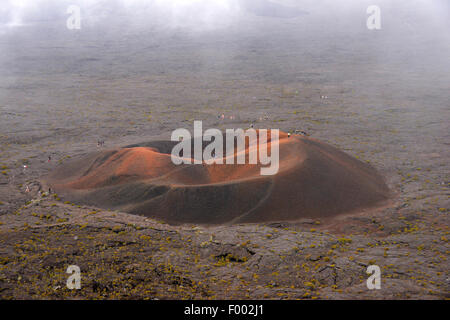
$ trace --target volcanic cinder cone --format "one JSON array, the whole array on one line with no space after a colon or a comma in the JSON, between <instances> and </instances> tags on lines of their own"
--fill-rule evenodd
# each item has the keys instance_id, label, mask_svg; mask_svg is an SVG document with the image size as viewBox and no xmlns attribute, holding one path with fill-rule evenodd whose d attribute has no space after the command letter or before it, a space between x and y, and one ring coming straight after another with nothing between
<instances>
[{"instance_id":1,"label":"volcanic cinder cone","mask_svg":"<svg viewBox=\"0 0 450 320\"><path fill-rule=\"evenodd\" d=\"M278 174L271 176L260 176L261 165L205 165L173 165L170 154L175 142L159 141L93 153L83 158L71 161L58 167L52 174L44 178L44 184L51 187L65 199L78 203L143 215L175 224L185 223L206 224L247 223L297 220L301 218L326 218L382 204L389 196L389 191L382 177L370 166L353 158L329 145L314 139L298 135L289 136L280 132L279 147L280 161Z\"/></svg>"}]
</instances>

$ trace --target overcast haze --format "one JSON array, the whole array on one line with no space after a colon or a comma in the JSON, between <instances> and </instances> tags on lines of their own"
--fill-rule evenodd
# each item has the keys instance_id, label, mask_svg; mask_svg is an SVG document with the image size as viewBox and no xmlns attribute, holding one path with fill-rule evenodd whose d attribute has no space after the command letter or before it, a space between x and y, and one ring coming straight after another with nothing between
<instances>
[{"instance_id":1,"label":"overcast haze","mask_svg":"<svg viewBox=\"0 0 450 320\"><path fill-rule=\"evenodd\" d=\"M180 69L192 69L198 72L206 70L229 74L231 70L238 69L243 77L262 73L277 78L289 79L294 66L298 64L304 69L310 63L320 63L328 70L338 71L340 64L352 63L357 65L361 72L359 76L364 78L366 72L379 64L381 69L400 68L395 72L406 73L413 71L421 73L432 72L435 78L438 74L448 80L450 48L449 0L389 0L376 1L381 9L381 31L368 31L366 25L367 16L366 9L375 2L364 0L317 1L215 0L109 0L60 0L2 0L0 10L0 67L4 75L11 74L18 75L16 71L35 72L54 70L60 72L85 72L97 74L140 71L159 72L162 67L161 61L168 61L168 56L177 56L171 63L164 64L164 72L176 69L178 63ZM67 9L72 3L81 7L81 30L70 30L66 29ZM235 56L246 55L246 62L236 61ZM108 60L118 68L104 68ZM88 57L100 60L86 60L82 63L75 63ZM23 57L34 54L35 60ZM248 51L255 50L255 59ZM92 62L99 68L91 68Z\"/></svg>"}]
</instances>

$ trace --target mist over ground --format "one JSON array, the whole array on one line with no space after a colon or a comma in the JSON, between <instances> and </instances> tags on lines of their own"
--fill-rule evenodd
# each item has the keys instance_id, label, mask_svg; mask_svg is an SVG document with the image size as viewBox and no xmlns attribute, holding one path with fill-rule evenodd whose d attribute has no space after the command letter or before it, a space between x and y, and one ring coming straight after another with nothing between
<instances>
[{"instance_id":1,"label":"mist over ground","mask_svg":"<svg viewBox=\"0 0 450 320\"><path fill-rule=\"evenodd\" d=\"M41 87L32 100L44 107L58 103L59 99L73 100L73 96L77 96L78 79L117 79L118 83L108 89L114 91L115 85L124 86L127 78L138 79L144 76L184 77L190 84L200 81L211 85L209 93L214 89L213 83L228 81L248 81L284 85L300 82L310 85L328 83L354 90L357 84L357 93L371 97L375 105L382 105L391 96L417 95L417 100L426 96L444 95L450 81L450 41L449 4L446 0L378 1L381 12L381 30L368 30L366 23L368 16L366 9L374 2L366 0L326 1L210 0L114 0L39 1L5 0L0 8L0 68L3 85L0 95L2 105L8 105L9 98L14 100L14 108L27 108L19 101L31 91L17 98L7 87ZM81 12L81 30L69 30L66 26L68 5L79 5ZM253 95L242 93L241 102L251 107ZM63 78L49 85L56 75ZM158 90L165 90L162 82ZM204 101L196 101L200 107Z\"/></svg>"},{"instance_id":2,"label":"mist over ground","mask_svg":"<svg viewBox=\"0 0 450 320\"><path fill-rule=\"evenodd\" d=\"M121 78L142 75L160 75L200 77L205 81L212 80L249 79L285 84L293 81L347 83L358 81L358 89L377 98L380 104L387 95L420 94L432 95L440 88L445 88L449 81L450 61L449 4L446 0L378 1L381 12L381 30L371 31L366 28L367 8L373 1L328 1L207 0L120 0L110 1L92 0L62 1L42 0L34 1L5 0L0 7L0 69L3 83L20 85L34 77L44 80L43 75L57 74L64 75L64 81L53 84L50 93L57 92L57 87L71 87L71 76ZM81 30L67 30L68 6L74 4L81 7ZM2 89L0 97L8 96L9 92ZM394 81L393 85L387 85L388 81Z\"/></svg>"},{"instance_id":3,"label":"mist over ground","mask_svg":"<svg viewBox=\"0 0 450 320\"><path fill-rule=\"evenodd\" d=\"M0 7L0 42L3 62L16 64L19 68L20 55L14 53L39 45L38 58L49 58L52 53L47 54L44 48L63 43L74 49L78 48L95 55L102 51L88 50L86 44L92 41L103 43L112 50L122 41L127 41L130 52L157 45L160 49L168 44L181 47L186 45L200 54L207 47L223 58L230 58L245 52L252 43L257 43L263 52L272 52L269 56L259 51L259 57L279 59L277 65L290 65L290 58L299 61L309 55L317 57L328 53L338 62L342 53L353 56L357 59L387 65L391 63L409 63L410 67L422 69L424 65L446 74L449 69L449 59L445 58L449 52L450 41L449 2L444 0L422 0L404 1L382 0L375 3L381 8L382 30L371 32L366 28L367 8L374 2L362 0L319 1L217 0L79 0L71 1L39 0L35 1L19 0L3 0ZM81 10L81 30L71 31L66 28L67 12L68 5L78 5ZM222 72L236 64L232 61L222 61ZM146 50L138 54L137 58L153 54L156 50ZM205 63L216 58L202 56L198 63ZM289 52L289 58L276 56L285 50ZM69 60L76 59L72 50L65 57ZM263 65L273 64L273 60L262 60ZM248 61L251 65L257 61Z\"/></svg>"}]
</instances>

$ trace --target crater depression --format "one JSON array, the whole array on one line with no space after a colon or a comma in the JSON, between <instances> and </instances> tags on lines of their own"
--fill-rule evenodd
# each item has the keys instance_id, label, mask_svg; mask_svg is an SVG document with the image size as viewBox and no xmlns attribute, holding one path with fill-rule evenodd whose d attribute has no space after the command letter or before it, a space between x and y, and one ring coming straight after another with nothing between
<instances>
[{"instance_id":1,"label":"crater depression","mask_svg":"<svg viewBox=\"0 0 450 320\"><path fill-rule=\"evenodd\" d=\"M279 148L279 171L276 175L264 176L260 174L261 164L187 164L175 165L171 159L171 151L178 142L166 141L155 141L95 152L62 164L42 180L45 187L50 187L62 197L75 203L147 216L173 224L191 223L196 224L224 224L293 221L303 218L326 218L379 205L389 198L389 191L382 176L372 167L327 144L312 138L300 135L289 136L281 131L279 140L275 142L268 140L266 147L270 149L276 142ZM248 159L250 146L246 142L244 151ZM236 148L233 156L237 156Z\"/></svg>"}]
</instances>

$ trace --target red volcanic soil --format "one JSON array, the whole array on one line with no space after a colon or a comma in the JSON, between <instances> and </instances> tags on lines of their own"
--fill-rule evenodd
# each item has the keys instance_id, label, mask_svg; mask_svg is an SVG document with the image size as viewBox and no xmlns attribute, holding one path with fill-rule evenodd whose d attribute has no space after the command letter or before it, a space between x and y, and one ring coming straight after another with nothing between
<instances>
[{"instance_id":1,"label":"red volcanic soil","mask_svg":"<svg viewBox=\"0 0 450 320\"><path fill-rule=\"evenodd\" d=\"M327 144L308 137L293 134L290 138L285 134L280 132L279 147L280 161L278 174L271 176L260 176L261 165L174 165L169 154L176 143L161 141L98 152L60 166L50 175L44 178L44 184L51 187L65 199L78 203L143 215L165 221L172 224L188 223L203 224L245 223L283 221L292 221L302 218L326 218L381 204L389 198L389 191L383 179L375 169Z\"/></svg>"}]
</instances>

